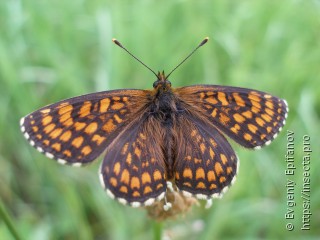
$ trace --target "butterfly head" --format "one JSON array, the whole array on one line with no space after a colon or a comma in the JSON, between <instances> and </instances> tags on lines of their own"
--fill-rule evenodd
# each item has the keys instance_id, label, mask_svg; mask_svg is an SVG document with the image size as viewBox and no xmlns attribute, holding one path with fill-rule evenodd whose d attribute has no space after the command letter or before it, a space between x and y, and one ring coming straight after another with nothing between
<instances>
[{"instance_id":1,"label":"butterfly head","mask_svg":"<svg viewBox=\"0 0 320 240\"><path fill-rule=\"evenodd\" d=\"M165 71L160 72L160 70L157 75L157 79L153 84L153 86L155 90L164 91L169 91L171 88L171 83L168 79L167 81L167 77L164 72Z\"/></svg>"}]
</instances>

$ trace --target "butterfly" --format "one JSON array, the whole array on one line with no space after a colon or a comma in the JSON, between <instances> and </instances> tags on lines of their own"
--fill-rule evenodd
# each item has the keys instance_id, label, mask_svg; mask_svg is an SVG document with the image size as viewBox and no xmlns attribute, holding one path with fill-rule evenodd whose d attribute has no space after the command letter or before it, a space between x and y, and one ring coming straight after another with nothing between
<instances>
[{"instance_id":1,"label":"butterfly","mask_svg":"<svg viewBox=\"0 0 320 240\"><path fill-rule=\"evenodd\" d=\"M207 200L210 206L212 198L220 198L235 180L239 165L239 159L226 138L226 136L245 148L258 149L271 143L284 126L288 111L287 101L261 91L237 87L213 85L197 85L173 88L167 77L199 48L207 42L209 38L205 38L195 50L168 75L163 72L155 73L148 67L157 77L152 90L124 89L93 93L64 100L42 108L20 119L21 130L30 144L40 152L62 164L80 166L90 163L105 151L105 156L100 168L100 181L109 196L116 199L121 203L135 207L148 206L165 199L167 191L179 191L184 196ZM115 38L114 42L128 52ZM144 65L143 63L129 52L135 58Z\"/></svg>"}]
</instances>

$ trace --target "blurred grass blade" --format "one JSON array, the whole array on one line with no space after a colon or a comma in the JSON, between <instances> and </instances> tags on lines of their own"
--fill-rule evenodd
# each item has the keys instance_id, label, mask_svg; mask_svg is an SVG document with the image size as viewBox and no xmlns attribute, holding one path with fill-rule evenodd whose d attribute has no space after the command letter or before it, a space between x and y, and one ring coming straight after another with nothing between
<instances>
[{"instance_id":1,"label":"blurred grass blade","mask_svg":"<svg viewBox=\"0 0 320 240\"><path fill-rule=\"evenodd\" d=\"M19 235L17 230L16 230L15 226L12 221L8 213L6 212L2 203L2 201L0 201L0 216L3 220L5 224L8 228L12 235L16 240L20 240L21 239Z\"/></svg>"}]
</instances>

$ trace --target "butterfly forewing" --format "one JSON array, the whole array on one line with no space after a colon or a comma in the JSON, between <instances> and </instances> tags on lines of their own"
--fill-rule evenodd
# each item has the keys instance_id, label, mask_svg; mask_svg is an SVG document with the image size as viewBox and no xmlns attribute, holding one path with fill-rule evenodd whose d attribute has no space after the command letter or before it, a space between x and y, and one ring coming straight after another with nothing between
<instances>
[{"instance_id":1,"label":"butterfly forewing","mask_svg":"<svg viewBox=\"0 0 320 240\"><path fill-rule=\"evenodd\" d=\"M210 122L206 122L195 116L185 114L181 114L177 120L176 129L178 142L176 162L174 169L175 173L175 181L178 188L183 191L191 194L203 199L208 199L214 197L220 197L235 178L237 171L237 167L238 161L235 153L226 139Z\"/></svg>"},{"instance_id":2,"label":"butterfly forewing","mask_svg":"<svg viewBox=\"0 0 320 240\"><path fill-rule=\"evenodd\" d=\"M79 165L87 163L98 157L121 131L128 121L130 121L132 114L139 112L143 107L144 101L144 97L147 91L137 90L115 90L85 95L61 101L43 108L30 114L21 120L21 128L29 142L39 151L43 153L47 156L55 159L62 163Z\"/></svg>"},{"instance_id":3,"label":"butterfly forewing","mask_svg":"<svg viewBox=\"0 0 320 240\"><path fill-rule=\"evenodd\" d=\"M241 145L248 148L259 148L270 143L277 135L284 125L288 110L286 101L260 91L242 88L210 85L196 85L176 89L175 92L186 104L193 107L194 111L200 112L220 130Z\"/></svg>"},{"instance_id":4,"label":"butterfly forewing","mask_svg":"<svg viewBox=\"0 0 320 240\"><path fill-rule=\"evenodd\" d=\"M157 199L163 198L166 190L166 172L164 156L162 148L163 144L162 134L158 131L162 131L159 122L155 122L151 115L146 117L136 116L135 120L129 124L113 143L109 147L101 167L101 180L109 195L116 198L121 202L136 207L143 205L150 205Z\"/></svg>"}]
</instances>

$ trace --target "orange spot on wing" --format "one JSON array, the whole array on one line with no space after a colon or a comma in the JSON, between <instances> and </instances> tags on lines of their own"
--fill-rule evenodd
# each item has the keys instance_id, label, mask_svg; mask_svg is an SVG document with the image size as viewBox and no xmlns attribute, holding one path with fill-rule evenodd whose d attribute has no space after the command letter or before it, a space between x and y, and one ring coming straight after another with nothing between
<instances>
[{"instance_id":1,"label":"orange spot on wing","mask_svg":"<svg viewBox=\"0 0 320 240\"><path fill-rule=\"evenodd\" d=\"M239 113L235 113L233 116L235 121L239 123L243 123L245 120L245 118L241 115Z\"/></svg>"},{"instance_id":2,"label":"orange spot on wing","mask_svg":"<svg viewBox=\"0 0 320 240\"><path fill-rule=\"evenodd\" d=\"M72 132L69 130L68 130L62 134L59 139L65 142L69 141L72 135Z\"/></svg>"},{"instance_id":3,"label":"orange spot on wing","mask_svg":"<svg viewBox=\"0 0 320 240\"><path fill-rule=\"evenodd\" d=\"M245 111L247 112L244 112L241 114L247 118L252 118L252 112L250 111Z\"/></svg>"},{"instance_id":4,"label":"orange spot on wing","mask_svg":"<svg viewBox=\"0 0 320 240\"><path fill-rule=\"evenodd\" d=\"M45 116L42 120L42 125L45 126L52 122L52 118L53 120L52 116L49 115Z\"/></svg>"},{"instance_id":5,"label":"orange spot on wing","mask_svg":"<svg viewBox=\"0 0 320 240\"><path fill-rule=\"evenodd\" d=\"M73 140L71 144L75 147L78 148L81 146L84 140L85 139L81 136L78 137L74 139Z\"/></svg>"},{"instance_id":6,"label":"orange spot on wing","mask_svg":"<svg viewBox=\"0 0 320 240\"><path fill-rule=\"evenodd\" d=\"M124 193L128 193L128 188L125 186L121 186L119 190L119 191Z\"/></svg>"},{"instance_id":7,"label":"orange spot on wing","mask_svg":"<svg viewBox=\"0 0 320 240\"><path fill-rule=\"evenodd\" d=\"M267 122L269 122L273 119L267 114L261 114L261 117Z\"/></svg>"},{"instance_id":8,"label":"orange spot on wing","mask_svg":"<svg viewBox=\"0 0 320 240\"><path fill-rule=\"evenodd\" d=\"M227 126L229 121L230 121L230 118L226 115L223 113L218 114L220 115L219 119L222 124L226 126Z\"/></svg>"},{"instance_id":9,"label":"orange spot on wing","mask_svg":"<svg viewBox=\"0 0 320 240\"><path fill-rule=\"evenodd\" d=\"M193 137L197 135L197 131L196 130L192 130L191 133L192 138Z\"/></svg>"},{"instance_id":10,"label":"orange spot on wing","mask_svg":"<svg viewBox=\"0 0 320 240\"><path fill-rule=\"evenodd\" d=\"M45 127L43 128L45 129L43 129L46 134L47 134L53 130L56 126L54 123L52 123L50 124Z\"/></svg>"},{"instance_id":11,"label":"orange spot on wing","mask_svg":"<svg viewBox=\"0 0 320 240\"><path fill-rule=\"evenodd\" d=\"M223 169L220 163L218 162L216 162L214 168L215 171L217 176L219 176L222 172L223 174Z\"/></svg>"},{"instance_id":12,"label":"orange spot on wing","mask_svg":"<svg viewBox=\"0 0 320 240\"><path fill-rule=\"evenodd\" d=\"M90 154L92 151L91 147L87 145L88 146L83 147L81 151L82 154L86 156Z\"/></svg>"},{"instance_id":13,"label":"orange spot on wing","mask_svg":"<svg viewBox=\"0 0 320 240\"><path fill-rule=\"evenodd\" d=\"M235 124L230 130L236 134L238 134L238 133L240 129L241 128L239 124Z\"/></svg>"},{"instance_id":14,"label":"orange spot on wing","mask_svg":"<svg viewBox=\"0 0 320 240\"><path fill-rule=\"evenodd\" d=\"M217 188L216 184L210 184L209 190L210 188L210 190L215 189Z\"/></svg>"},{"instance_id":15,"label":"orange spot on wing","mask_svg":"<svg viewBox=\"0 0 320 240\"><path fill-rule=\"evenodd\" d=\"M271 128L270 126L266 128L266 129L269 134L272 130L272 126Z\"/></svg>"},{"instance_id":16,"label":"orange spot on wing","mask_svg":"<svg viewBox=\"0 0 320 240\"><path fill-rule=\"evenodd\" d=\"M96 134L92 137L92 141L96 142L98 144L96 145L100 145L103 141L105 141L106 138L102 136L98 135L100 134Z\"/></svg>"},{"instance_id":17,"label":"orange spot on wing","mask_svg":"<svg viewBox=\"0 0 320 240\"><path fill-rule=\"evenodd\" d=\"M226 94L223 92L218 92L218 98L221 103L221 104L225 106L229 104L226 98Z\"/></svg>"},{"instance_id":18,"label":"orange spot on wing","mask_svg":"<svg viewBox=\"0 0 320 240\"><path fill-rule=\"evenodd\" d=\"M211 115L214 119L215 118L217 114L217 108L216 108L212 111Z\"/></svg>"},{"instance_id":19,"label":"orange spot on wing","mask_svg":"<svg viewBox=\"0 0 320 240\"><path fill-rule=\"evenodd\" d=\"M200 149L203 155L205 153L206 147L204 143L201 143L200 145Z\"/></svg>"},{"instance_id":20,"label":"orange spot on wing","mask_svg":"<svg viewBox=\"0 0 320 240\"><path fill-rule=\"evenodd\" d=\"M121 98L117 96L115 96L111 98L113 99L111 100L118 101L121 99Z\"/></svg>"},{"instance_id":21,"label":"orange spot on wing","mask_svg":"<svg viewBox=\"0 0 320 240\"><path fill-rule=\"evenodd\" d=\"M139 135L142 140L146 140L147 139L146 135L145 135L142 133L139 134Z\"/></svg>"},{"instance_id":22,"label":"orange spot on wing","mask_svg":"<svg viewBox=\"0 0 320 240\"><path fill-rule=\"evenodd\" d=\"M132 160L132 156L130 152L127 154L126 163L129 165L131 165Z\"/></svg>"},{"instance_id":23,"label":"orange spot on wing","mask_svg":"<svg viewBox=\"0 0 320 240\"><path fill-rule=\"evenodd\" d=\"M266 108L265 111L268 115L273 116L274 115L274 111L268 108Z\"/></svg>"},{"instance_id":24,"label":"orange spot on wing","mask_svg":"<svg viewBox=\"0 0 320 240\"><path fill-rule=\"evenodd\" d=\"M121 123L123 121L116 113L113 117L117 123Z\"/></svg>"},{"instance_id":25,"label":"orange spot on wing","mask_svg":"<svg viewBox=\"0 0 320 240\"><path fill-rule=\"evenodd\" d=\"M100 110L99 108L100 113L104 113L107 112L108 109L110 104L110 100L109 98L105 98L105 99L100 100Z\"/></svg>"},{"instance_id":26,"label":"orange spot on wing","mask_svg":"<svg viewBox=\"0 0 320 240\"><path fill-rule=\"evenodd\" d=\"M152 190L150 186L146 186L144 189L144 192L142 193L147 194L149 193L153 191Z\"/></svg>"},{"instance_id":27,"label":"orange spot on wing","mask_svg":"<svg viewBox=\"0 0 320 240\"><path fill-rule=\"evenodd\" d=\"M72 117L71 119L71 114L69 113L64 114L63 116L61 116L59 120L64 126L69 127L73 125L74 123Z\"/></svg>"},{"instance_id":28,"label":"orange spot on wing","mask_svg":"<svg viewBox=\"0 0 320 240\"><path fill-rule=\"evenodd\" d=\"M37 126L33 126L32 128L33 132L38 132L38 127Z\"/></svg>"},{"instance_id":29,"label":"orange spot on wing","mask_svg":"<svg viewBox=\"0 0 320 240\"><path fill-rule=\"evenodd\" d=\"M71 112L73 110L73 106L68 104L69 103L64 103L66 104L62 104L64 105L59 109L58 114L61 115L65 114L67 112Z\"/></svg>"},{"instance_id":30,"label":"orange spot on wing","mask_svg":"<svg viewBox=\"0 0 320 240\"><path fill-rule=\"evenodd\" d=\"M197 164L201 163L203 161L200 159L195 157L194 159L194 163Z\"/></svg>"},{"instance_id":31,"label":"orange spot on wing","mask_svg":"<svg viewBox=\"0 0 320 240\"><path fill-rule=\"evenodd\" d=\"M160 171L159 170L155 170L153 173L153 178L155 181L163 179L162 178L162 176Z\"/></svg>"},{"instance_id":32,"label":"orange spot on wing","mask_svg":"<svg viewBox=\"0 0 320 240\"><path fill-rule=\"evenodd\" d=\"M90 111L92 104L90 101L85 101L81 107L78 113L79 113L79 117L85 117L89 115L90 115Z\"/></svg>"},{"instance_id":33,"label":"orange spot on wing","mask_svg":"<svg viewBox=\"0 0 320 240\"><path fill-rule=\"evenodd\" d=\"M116 173L114 174L118 176L120 172L121 168L121 166L119 162L115 163L115 164L113 168L113 172Z\"/></svg>"},{"instance_id":34,"label":"orange spot on wing","mask_svg":"<svg viewBox=\"0 0 320 240\"><path fill-rule=\"evenodd\" d=\"M108 133L112 132L116 127L116 125L114 124L112 119L110 119L103 125L102 129Z\"/></svg>"},{"instance_id":35,"label":"orange spot on wing","mask_svg":"<svg viewBox=\"0 0 320 240\"><path fill-rule=\"evenodd\" d=\"M126 143L123 147L121 151L121 154L125 155L128 149L128 143Z\"/></svg>"},{"instance_id":36,"label":"orange spot on wing","mask_svg":"<svg viewBox=\"0 0 320 240\"><path fill-rule=\"evenodd\" d=\"M196 179L202 178L203 180L205 177L205 173L203 169L204 168L199 167L196 171Z\"/></svg>"},{"instance_id":37,"label":"orange spot on wing","mask_svg":"<svg viewBox=\"0 0 320 240\"><path fill-rule=\"evenodd\" d=\"M218 100L212 96L211 97L205 98L205 101L211 104L217 104L218 102Z\"/></svg>"},{"instance_id":38,"label":"orange spot on wing","mask_svg":"<svg viewBox=\"0 0 320 240\"><path fill-rule=\"evenodd\" d=\"M223 154L221 152L220 156L221 160L224 165L226 165L227 161L227 157Z\"/></svg>"},{"instance_id":39,"label":"orange spot on wing","mask_svg":"<svg viewBox=\"0 0 320 240\"><path fill-rule=\"evenodd\" d=\"M212 145L212 146L217 147L217 143L211 138L209 140Z\"/></svg>"},{"instance_id":40,"label":"orange spot on wing","mask_svg":"<svg viewBox=\"0 0 320 240\"><path fill-rule=\"evenodd\" d=\"M206 188L204 183L203 182L199 182L196 187L197 188L205 189Z\"/></svg>"},{"instance_id":41,"label":"orange spot on wing","mask_svg":"<svg viewBox=\"0 0 320 240\"><path fill-rule=\"evenodd\" d=\"M132 189L137 188L139 189L140 187L140 181L138 177L132 177L131 180L130 188Z\"/></svg>"},{"instance_id":42,"label":"orange spot on wing","mask_svg":"<svg viewBox=\"0 0 320 240\"><path fill-rule=\"evenodd\" d=\"M226 178L222 176L222 177L219 178L220 183L224 183L226 180Z\"/></svg>"},{"instance_id":43,"label":"orange spot on wing","mask_svg":"<svg viewBox=\"0 0 320 240\"><path fill-rule=\"evenodd\" d=\"M273 103L271 102L273 101L266 101L265 104L268 108L273 109L274 107Z\"/></svg>"},{"instance_id":44,"label":"orange spot on wing","mask_svg":"<svg viewBox=\"0 0 320 240\"><path fill-rule=\"evenodd\" d=\"M115 187L117 186L117 179L113 177L111 177L109 181L112 186Z\"/></svg>"},{"instance_id":45,"label":"orange spot on wing","mask_svg":"<svg viewBox=\"0 0 320 240\"><path fill-rule=\"evenodd\" d=\"M243 135L245 140L250 141L252 140L252 136L250 134L246 133Z\"/></svg>"},{"instance_id":46,"label":"orange spot on wing","mask_svg":"<svg viewBox=\"0 0 320 240\"><path fill-rule=\"evenodd\" d=\"M232 172L232 167L227 167L227 173L229 176Z\"/></svg>"},{"instance_id":47,"label":"orange spot on wing","mask_svg":"<svg viewBox=\"0 0 320 240\"><path fill-rule=\"evenodd\" d=\"M129 171L126 169L125 168L122 172L121 176L121 180L120 181L125 184L128 185L129 185L129 181L130 177Z\"/></svg>"},{"instance_id":48,"label":"orange spot on wing","mask_svg":"<svg viewBox=\"0 0 320 240\"><path fill-rule=\"evenodd\" d=\"M50 141L46 139L43 141L44 146L45 144L47 147L50 143Z\"/></svg>"},{"instance_id":49,"label":"orange spot on wing","mask_svg":"<svg viewBox=\"0 0 320 240\"><path fill-rule=\"evenodd\" d=\"M253 91L248 95L248 98L257 102L260 102L261 100L261 98L260 98L258 93Z\"/></svg>"},{"instance_id":50,"label":"orange spot on wing","mask_svg":"<svg viewBox=\"0 0 320 240\"><path fill-rule=\"evenodd\" d=\"M75 122L74 125L75 130L78 131L82 130L86 125L86 123L80 122Z\"/></svg>"},{"instance_id":51,"label":"orange spot on wing","mask_svg":"<svg viewBox=\"0 0 320 240\"><path fill-rule=\"evenodd\" d=\"M62 133L63 129L61 128L56 128L58 129L54 129L49 135L51 138L55 139L56 138Z\"/></svg>"},{"instance_id":52,"label":"orange spot on wing","mask_svg":"<svg viewBox=\"0 0 320 240\"><path fill-rule=\"evenodd\" d=\"M215 155L215 154L211 147L209 149L210 158L213 159Z\"/></svg>"},{"instance_id":53,"label":"orange spot on wing","mask_svg":"<svg viewBox=\"0 0 320 240\"><path fill-rule=\"evenodd\" d=\"M156 188L157 190L163 187L163 184L161 183L159 183Z\"/></svg>"},{"instance_id":54,"label":"orange spot on wing","mask_svg":"<svg viewBox=\"0 0 320 240\"><path fill-rule=\"evenodd\" d=\"M240 97L238 93L233 93L233 96L235 100L237 105L243 107L245 106L245 104L244 100Z\"/></svg>"},{"instance_id":55,"label":"orange spot on wing","mask_svg":"<svg viewBox=\"0 0 320 240\"><path fill-rule=\"evenodd\" d=\"M248 129L253 133L257 133L255 132L259 129L254 125L252 124L248 124Z\"/></svg>"},{"instance_id":56,"label":"orange spot on wing","mask_svg":"<svg viewBox=\"0 0 320 240\"><path fill-rule=\"evenodd\" d=\"M88 133L86 134L91 134L95 132L97 130L98 126L99 125L95 122L91 122L84 130L84 132Z\"/></svg>"},{"instance_id":57,"label":"orange spot on wing","mask_svg":"<svg viewBox=\"0 0 320 240\"><path fill-rule=\"evenodd\" d=\"M63 153L65 156L70 157L72 156L71 151L69 150L64 150Z\"/></svg>"},{"instance_id":58,"label":"orange spot on wing","mask_svg":"<svg viewBox=\"0 0 320 240\"><path fill-rule=\"evenodd\" d=\"M188 178L192 179L193 177L192 170L189 168L185 168L183 172L183 176L184 178Z\"/></svg>"},{"instance_id":59,"label":"orange spot on wing","mask_svg":"<svg viewBox=\"0 0 320 240\"><path fill-rule=\"evenodd\" d=\"M53 149L58 152L62 151L61 150L61 144L59 143L54 143L53 145L52 143L52 147L51 145L52 149Z\"/></svg>"},{"instance_id":60,"label":"orange spot on wing","mask_svg":"<svg viewBox=\"0 0 320 240\"><path fill-rule=\"evenodd\" d=\"M251 102L253 106L251 110L256 113L257 113L257 111L261 109L261 105L260 102L259 102L252 100L251 101Z\"/></svg>"},{"instance_id":61,"label":"orange spot on wing","mask_svg":"<svg viewBox=\"0 0 320 240\"><path fill-rule=\"evenodd\" d=\"M140 197L140 193L138 191L134 191L132 195L134 197Z\"/></svg>"},{"instance_id":62,"label":"orange spot on wing","mask_svg":"<svg viewBox=\"0 0 320 240\"><path fill-rule=\"evenodd\" d=\"M137 146L134 150L134 152L139 159L141 156L141 151Z\"/></svg>"},{"instance_id":63,"label":"orange spot on wing","mask_svg":"<svg viewBox=\"0 0 320 240\"><path fill-rule=\"evenodd\" d=\"M208 170L207 177L207 178L209 182L217 180L216 179L216 177L214 171L210 170L209 172Z\"/></svg>"},{"instance_id":64,"label":"orange spot on wing","mask_svg":"<svg viewBox=\"0 0 320 240\"><path fill-rule=\"evenodd\" d=\"M141 177L142 181L142 184L151 183L151 177L149 173L148 172L144 172Z\"/></svg>"},{"instance_id":65,"label":"orange spot on wing","mask_svg":"<svg viewBox=\"0 0 320 240\"><path fill-rule=\"evenodd\" d=\"M262 127L264 126L265 122L264 120L258 117L255 118L257 119L255 119L258 125Z\"/></svg>"},{"instance_id":66,"label":"orange spot on wing","mask_svg":"<svg viewBox=\"0 0 320 240\"><path fill-rule=\"evenodd\" d=\"M118 101L114 102L111 106L112 109L114 110L118 110L124 107L126 105L124 104L125 103L117 102Z\"/></svg>"}]
</instances>

